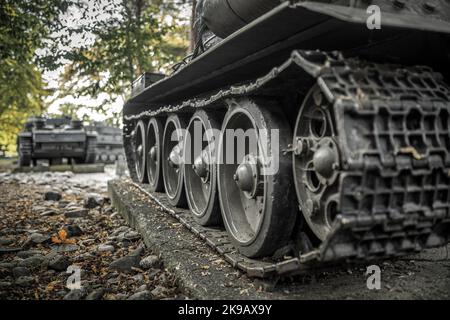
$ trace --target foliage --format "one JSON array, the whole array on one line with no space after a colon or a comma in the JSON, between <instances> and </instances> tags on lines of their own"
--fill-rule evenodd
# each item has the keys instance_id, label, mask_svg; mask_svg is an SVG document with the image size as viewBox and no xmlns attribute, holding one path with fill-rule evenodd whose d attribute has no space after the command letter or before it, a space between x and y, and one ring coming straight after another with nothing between
<instances>
[{"instance_id":1,"label":"foliage","mask_svg":"<svg viewBox=\"0 0 450 320\"><path fill-rule=\"evenodd\" d=\"M103 1L73 0L0 0L0 145L7 145L9 153L15 150L15 137L29 116L45 113L50 103L49 97L55 94L57 99L70 95L76 97L82 96L95 99L102 95L103 101L91 111L111 116L106 122L117 125L120 121L120 113L108 111L108 106L119 98L126 100L131 82L143 71L160 72L168 71L170 65L185 55L188 44L188 24L179 17L180 3L190 2L185 0L107 0ZM43 79L43 72L50 70L56 70L65 64L61 80L60 87L51 89ZM79 116L79 105L64 104L60 110L61 114L76 115L88 121L90 110ZM77 23L69 20L73 11L80 15L79 20L89 23ZM78 46L73 46L74 39L78 39Z\"/></svg>"},{"instance_id":2,"label":"foliage","mask_svg":"<svg viewBox=\"0 0 450 320\"><path fill-rule=\"evenodd\" d=\"M73 1L59 0L48 1L42 0L1 0L0 5L0 145L7 145L9 153L15 149L15 136L29 115L41 113L45 107L43 99L52 92L46 89L46 85L42 78L42 70L55 68L57 59L51 58L51 56L60 54L54 45L49 45L51 41L51 34L58 30L62 30L63 26L60 18L61 14L67 11L70 6L75 5ZM46 58L41 59L36 55L36 51L42 48L47 48L49 52Z\"/></svg>"},{"instance_id":3,"label":"foliage","mask_svg":"<svg viewBox=\"0 0 450 320\"><path fill-rule=\"evenodd\" d=\"M54 113L48 114L49 117L62 117L67 116L73 119L82 120L84 124L88 124L94 121L91 115L96 112L103 114L110 114L104 121L106 124L118 127L120 124L120 112L109 112L105 107L99 111L99 107L87 106L79 104L71 103L64 103L59 106L58 112Z\"/></svg>"},{"instance_id":4,"label":"foliage","mask_svg":"<svg viewBox=\"0 0 450 320\"><path fill-rule=\"evenodd\" d=\"M122 0L114 6L114 14L110 15L108 19L93 22L89 30L94 36L95 40L93 44L80 47L72 53L71 62L66 68L62 79L66 92L76 93L77 96L87 96L97 98L101 93L105 93L109 96L99 107L99 109L113 102L118 98L126 99L132 82L139 75L145 71L150 72L168 71L170 65L181 58L186 52L188 44L186 40L187 25L179 23L176 17L177 10L173 3L151 0Z\"/></svg>"}]
</instances>

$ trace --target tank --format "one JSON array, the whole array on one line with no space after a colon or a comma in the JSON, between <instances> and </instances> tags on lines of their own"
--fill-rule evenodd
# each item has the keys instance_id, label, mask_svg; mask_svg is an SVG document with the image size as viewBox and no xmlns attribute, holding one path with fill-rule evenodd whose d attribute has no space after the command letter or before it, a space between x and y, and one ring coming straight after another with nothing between
<instances>
[{"instance_id":1,"label":"tank","mask_svg":"<svg viewBox=\"0 0 450 320\"><path fill-rule=\"evenodd\" d=\"M173 73L134 92L123 108L123 137L129 171L137 188L162 204L168 212L204 240L234 266L254 276L289 274L320 266L364 262L414 254L428 248L446 245L450 238L450 135L449 126L450 104L450 3L446 1L394 1L388 0L354 1L203 0L196 7L195 30L196 45L193 54L174 66Z\"/></svg>"},{"instance_id":2,"label":"tank","mask_svg":"<svg viewBox=\"0 0 450 320\"><path fill-rule=\"evenodd\" d=\"M123 149L122 130L119 128L111 126L107 126L104 122L94 122L85 128L89 129L88 130L97 132L96 162L109 163L114 163L118 160L126 158L125 157Z\"/></svg>"},{"instance_id":3,"label":"tank","mask_svg":"<svg viewBox=\"0 0 450 320\"><path fill-rule=\"evenodd\" d=\"M79 120L74 120L68 117L56 118L32 117L26 122L23 130L18 134L17 141L17 149L19 157L19 166L23 167L27 167L31 165L36 166L36 162L40 159L49 160L50 165L62 164L63 159L67 159L69 163L94 163L96 154L95 152L97 141L97 133L87 130Z\"/></svg>"}]
</instances>

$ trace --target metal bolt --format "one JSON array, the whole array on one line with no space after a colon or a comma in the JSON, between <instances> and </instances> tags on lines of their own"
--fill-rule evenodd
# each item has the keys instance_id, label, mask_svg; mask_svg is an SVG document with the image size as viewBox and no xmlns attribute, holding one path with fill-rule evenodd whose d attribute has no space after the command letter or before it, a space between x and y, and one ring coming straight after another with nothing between
<instances>
[{"instance_id":1,"label":"metal bolt","mask_svg":"<svg viewBox=\"0 0 450 320\"><path fill-rule=\"evenodd\" d=\"M301 138L298 137L295 142L295 149L294 153L297 155L301 155L302 153L306 151L306 147L305 142L303 142Z\"/></svg>"},{"instance_id":2,"label":"metal bolt","mask_svg":"<svg viewBox=\"0 0 450 320\"><path fill-rule=\"evenodd\" d=\"M156 162L157 158L157 148L158 147L155 146L151 147L149 152L150 158L151 159L155 162Z\"/></svg>"}]
</instances>

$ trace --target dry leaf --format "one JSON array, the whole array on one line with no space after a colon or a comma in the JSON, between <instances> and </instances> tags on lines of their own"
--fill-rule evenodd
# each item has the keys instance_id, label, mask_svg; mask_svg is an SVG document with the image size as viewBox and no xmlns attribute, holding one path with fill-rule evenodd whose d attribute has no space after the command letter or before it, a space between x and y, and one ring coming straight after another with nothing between
<instances>
[{"instance_id":1,"label":"dry leaf","mask_svg":"<svg viewBox=\"0 0 450 320\"><path fill-rule=\"evenodd\" d=\"M58 234L59 238L63 241L67 239L67 232L63 229L59 231Z\"/></svg>"},{"instance_id":2,"label":"dry leaf","mask_svg":"<svg viewBox=\"0 0 450 320\"><path fill-rule=\"evenodd\" d=\"M54 243L59 244L75 244L77 240L73 239L67 239L67 232L63 229L59 231L58 230L58 234L51 237L51 241Z\"/></svg>"}]
</instances>

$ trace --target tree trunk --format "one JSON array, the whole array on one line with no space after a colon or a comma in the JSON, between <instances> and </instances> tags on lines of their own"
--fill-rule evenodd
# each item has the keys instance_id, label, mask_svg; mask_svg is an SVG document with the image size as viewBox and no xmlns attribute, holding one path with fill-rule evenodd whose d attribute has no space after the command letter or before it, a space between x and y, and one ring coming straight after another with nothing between
<instances>
[{"instance_id":1,"label":"tree trunk","mask_svg":"<svg viewBox=\"0 0 450 320\"><path fill-rule=\"evenodd\" d=\"M194 28L195 16L195 12L197 1L198 0L193 0L192 3L191 19L190 24L190 38L189 53L193 52L193 51L195 47L196 39L197 41L196 36Z\"/></svg>"}]
</instances>

